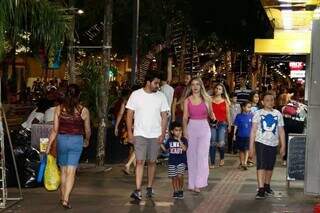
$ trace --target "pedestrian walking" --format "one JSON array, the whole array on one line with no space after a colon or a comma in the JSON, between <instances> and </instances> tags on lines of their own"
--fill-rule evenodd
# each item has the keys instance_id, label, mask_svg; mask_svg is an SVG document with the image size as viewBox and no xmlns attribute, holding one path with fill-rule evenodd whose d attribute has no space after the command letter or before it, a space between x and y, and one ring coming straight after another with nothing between
<instances>
[{"instance_id":1,"label":"pedestrian walking","mask_svg":"<svg viewBox=\"0 0 320 213\"><path fill-rule=\"evenodd\" d=\"M258 91L252 91L250 94L249 102L250 100L251 102L251 112L254 113L260 109L260 96Z\"/></svg>"},{"instance_id":2,"label":"pedestrian walking","mask_svg":"<svg viewBox=\"0 0 320 213\"><path fill-rule=\"evenodd\" d=\"M170 110L172 105L174 95L174 91L173 87L171 87L168 83L167 79L167 75L164 73L162 73L161 76L161 89L160 87L161 93L162 91L164 95L165 95L168 102L168 106L170 107Z\"/></svg>"},{"instance_id":3,"label":"pedestrian walking","mask_svg":"<svg viewBox=\"0 0 320 213\"><path fill-rule=\"evenodd\" d=\"M284 106L289 103L290 99L290 93L289 95L288 90L285 86L285 88L282 88L280 91L280 93L277 100L277 106L279 110L280 112Z\"/></svg>"},{"instance_id":4,"label":"pedestrian walking","mask_svg":"<svg viewBox=\"0 0 320 213\"><path fill-rule=\"evenodd\" d=\"M172 105L172 111L171 109L172 115L172 122L175 121L183 122L183 106L185 95L186 89L191 79L191 75L189 74L185 74L184 78L184 82L183 85L179 85L175 88L174 93Z\"/></svg>"},{"instance_id":5,"label":"pedestrian walking","mask_svg":"<svg viewBox=\"0 0 320 213\"><path fill-rule=\"evenodd\" d=\"M261 107L260 100L260 95L258 91L253 91L250 93L249 100L250 102L251 100L251 111L253 114L258 111ZM254 156L249 156L247 163L247 166L252 167L253 167L255 163L253 159L254 159Z\"/></svg>"},{"instance_id":6,"label":"pedestrian walking","mask_svg":"<svg viewBox=\"0 0 320 213\"><path fill-rule=\"evenodd\" d=\"M282 115L278 110L273 109L275 100L274 99L274 95L270 93L266 93L263 97L262 103L263 105L263 109L257 111L254 115L252 128L250 138L250 148L249 155L253 157L254 147L255 145L256 154L257 172L258 192L255 199L263 199L267 196L272 196L274 193L270 186L270 184L276 159L277 151L277 147L280 142L280 154L282 158L285 153L285 140L284 123Z\"/></svg>"},{"instance_id":7,"label":"pedestrian walking","mask_svg":"<svg viewBox=\"0 0 320 213\"><path fill-rule=\"evenodd\" d=\"M238 102L240 103L248 101L250 97L251 90L247 88L246 84L246 80L245 76L240 76L239 80L239 84L237 89L234 91L237 97Z\"/></svg>"},{"instance_id":8,"label":"pedestrian walking","mask_svg":"<svg viewBox=\"0 0 320 213\"><path fill-rule=\"evenodd\" d=\"M182 124L178 122L172 122L170 126L170 138L165 142L164 149L169 152L168 167L168 177L172 179L173 194L173 198L183 199L184 197L183 193L184 181L184 172L186 168L187 160L186 152L188 144L187 139L182 136Z\"/></svg>"},{"instance_id":9,"label":"pedestrian walking","mask_svg":"<svg viewBox=\"0 0 320 213\"><path fill-rule=\"evenodd\" d=\"M241 107L239 103L237 103L237 96L234 94L236 93L231 93L229 97L230 97L231 104L230 105L230 110L231 128L231 132L229 132L228 137L228 152L231 153L235 154L237 153L235 145L235 141L233 140L235 131L234 130L234 122L237 115L237 114L241 113Z\"/></svg>"},{"instance_id":10,"label":"pedestrian walking","mask_svg":"<svg viewBox=\"0 0 320 213\"><path fill-rule=\"evenodd\" d=\"M168 83L169 81L167 79L167 74L163 73L161 75L161 85L160 90L165 96L167 100L168 104L168 105L170 109L168 116L168 123L172 122L171 121L172 116L171 113L172 106L174 94L174 89ZM169 124L168 127L169 129Z\"/></svg>"},{"instance_id":11,"label":"pedestrian walking","mask_svg":"<svg viewBox=\"0 0 320 213\"><path fill-rule=\"evenodd\" d=\"M146 74L144 87L133 92L130 96L126 106L127 110L127 121L128 141L134 144L136 159L136 189L132 192L131 197L132 198L139 201L142 199L141 188L145 161L147 160L148 164L148 184L146 193L147 197L152 197L154 193L152 187L153 185L156 167L156 160L159 152L160 144L163 143L166 131L169 108L165 95L159 91L160 83L160 77L158 72L150 71ZM134 129L133 126L133 117L134 119Z\"/></svg>"},{"instance_id":12,"label":"pedestrian walking","mask_svg":"<svg viewBox=\"0 0 320 213\"><path fill-rule=\"evenodd\" d=\"M211 134L209 125L208 118L215 120L214 112L212 111L211 98L206 92L202 80L199 78L193 78L187 88L185 95L184 107L183 116L183 131L184 135L188 140L189 144L187 152L188 174L188 189L200 194L200 189L207 186L208 182L209 170L208 158L209 154L210 138Z\"/></svg>"},{"instance_id":13,"label":"pedestrian walking","mask_svg":"<svg viewBox=\"0 0 320 213\"><path fill-rule=\"evenodd\" d=\"M214 88L214 95L212 98L212 108L216 118L217 122L216 126L211 127L211 134L210 153L210 157L211 163L210 168L214 168L215 164L216 150L219 150L220 157L220 161L219 166L224 166L224 157L225 151L226 135L227 131L231 133L231 122L229 109L230 103L228 95L226 90L223 84L219 83Z\"/></svg>"},{"instance_id":14,"label":"pedestrian walking","mask_svg":"<svg viewBox=\"0 0 320 213\"><path fill-rule=\"evenodd\" d=\"M50 151L52 143L57 139L57 149L58 163L60 167L61 173L60 197L61 205L68 210L72 208L69 201L70 195L74 185L76 171L83 148L88 146L91 134L90 123L90 115L88 109L81 105L79 100L80 98L80 90L78 86L72 83L68 88L66 93L66 97L61 105L57 106L54 113L54 125L49 138L49 143L46 151L47 155Z\"/></svg>"},{"instance_id":15,"label":"pedestrian walking","mask_svg":"<svg viewBox=\"0 0 320 213\"><path fill-rule=\"evenodd\" d=\"M132 164L135 165L136 157L135 159L135 154L133 149L133 145L130 143L128 143L128 137L126 125L126 111L125 107L127 103L131 91L127 89L123 89L121 93L122 93L121 104L120 108L116 114L115 132L114 130L114 132L115 136L119 137L121 143L129 145L129 152L128 161L124 166L122 170L125 174L130 175L131 173L130 168Z\"/></svg>"},{"instance_id":16,"label":"pedestrian walking","mask_svg":"<svg viewBox=\"0 0 320 213\"><path fill-rule=\"evenodd\" d=\"M250 134L251 132L253 114L251 112L251 102L246 102L242 103L241 106L242 112L237 115L234 123L235 127L234 140L236 141L236 145L239 151L240 166L238 167L247 170L248 153L249 149Z\"/></svg>"}]
</instances>

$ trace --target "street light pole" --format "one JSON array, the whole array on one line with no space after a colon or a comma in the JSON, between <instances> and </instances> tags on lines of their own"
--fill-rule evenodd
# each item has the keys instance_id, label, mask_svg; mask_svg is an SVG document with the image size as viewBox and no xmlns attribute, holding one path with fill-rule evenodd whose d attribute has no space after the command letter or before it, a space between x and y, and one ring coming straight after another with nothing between
<instances>
[{"instance_id":1,"label":"street light pole","mask_svg":"<svg viewBox=\"0 0 320 213\"><path fill-rule=\"evenodd\" d=\"M137 69L138 71L138 51L139 33L139 20L140 0L133 0L133 28L132 47L132 60L131 79L131 84L132 86L135 84Z\"/></svg>"}]
</instances>

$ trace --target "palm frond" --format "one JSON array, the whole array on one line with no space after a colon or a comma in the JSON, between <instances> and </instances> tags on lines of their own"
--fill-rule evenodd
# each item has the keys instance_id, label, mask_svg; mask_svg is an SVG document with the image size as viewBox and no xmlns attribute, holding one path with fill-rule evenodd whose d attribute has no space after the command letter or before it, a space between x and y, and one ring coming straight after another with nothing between
<instances>
[{"instance_id":1,"label":"palm frond","mask_svg":"<svg viewBox=\"0 0 320 213\"><path fill-rule=\"evenodd\" d=\"M0 61L3 59L5 50L5 44L4 46L5 40L5 33L7 29L10 25L10 22L14 16L14 10L15 4L14 6L14 1L8 0L4 0L6 1L0 1Z\"/></svg>"},{"instance_id":2,"label":"palm frond","mask_svg":"<svg viewBox=\"0 0 320 213\"><path fill-rule=\"evenodd\" d=\"M60 5L46 1L38 1L33 6L34 9L31 11L30 30L33 35L33 38L39 41L42 41L45 47L48 48L55 47L60 45L60 43L64 41L65 37L70 38L72 16L68 15L64 9Z\"/></svg>"},{"instance_id":3,"label":"palm frond","mask_svg":"<svg viewBox=\"0 0 320 213\"><path fill-rule=\"evenodd\" d=\"M63 6L57 3L54 3L48 0L1 0L0 3L0 62L4 55L4 41L9 40L13 43L17 42L17 36L26 32L31 32L31 39L35 41L42 46L44 46L48 52L50 48L54 48L61 47L61 43L63 43L65 39L70 39L71 25L72 17Z\"/></svg>"}]
</instances>

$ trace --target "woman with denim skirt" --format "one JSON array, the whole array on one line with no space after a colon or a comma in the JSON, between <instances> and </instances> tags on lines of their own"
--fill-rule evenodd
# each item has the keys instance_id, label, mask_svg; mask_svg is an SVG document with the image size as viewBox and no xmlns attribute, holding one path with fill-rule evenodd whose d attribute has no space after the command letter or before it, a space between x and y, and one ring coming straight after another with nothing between
<instances>
[{"instance_id":1,"label":"woman with denim skirt","mask_svg":"<svg viewBox=\"0 0 320 213\"><path fill-rule=\"evenodd\" d=\"M215 161L216 151L218 148L220 155L220 161L219 166L223 166L224 164L225 143L226 137L226 131L231 131L229 107L230 105L230 101L228 96L224 85L220 83L218 83L214 88L214 95L212 98L212 105L213 113L214 113L216 117L217 123L214 127L211 127L211 134L210 153L210 157L211 163L210 168L213 169L215 165Z\"/></svg>"},{"instance_id":2,"label":"woman with denim skirt","mask_svg":"<svg viewBox=\"0 0 320 213\"><path fill-rule=\"evenodd\" d=\"M66 209L70 209L72 208L69 202L70 194L73 188L76 171L83 148L88 146L91 133L90 126L90 117L88 109L81 105L79 100L80 96L80 90L78 86L72 83L68 88L65 99L62 104L56 107L54 114L54 125L49 138L49 144L46 153L49 153L53 141L57 139L57 151L58 165L60 166L61 174L60 197L60 204Z\"/></svg>"}]
</instances>

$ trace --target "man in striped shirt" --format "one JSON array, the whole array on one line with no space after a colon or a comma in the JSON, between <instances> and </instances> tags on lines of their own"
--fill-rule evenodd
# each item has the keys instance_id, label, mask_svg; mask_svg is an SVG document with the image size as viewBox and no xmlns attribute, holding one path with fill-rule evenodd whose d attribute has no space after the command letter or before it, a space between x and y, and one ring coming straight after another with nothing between
<instances>
[{"instance_id":1,"label":"man in striped shirt","mask_svg":"<svg viewBox=\"0 0 320 213\"><path fill-rule=\"evenodd\" d=\"M237 100L239 104L243 103L247 101L251 101L249 100L251 91L250 89L247 89L246 84L246 80L242 77L240 77L240 85L239 89L237 89L236 88L235 93L237 97Z\"/></svg>"}]
</instances>

